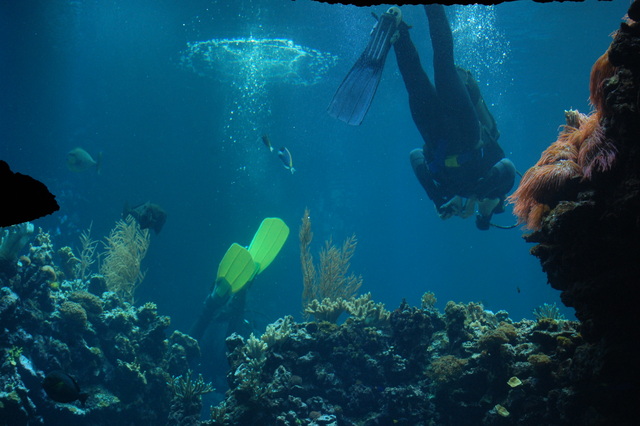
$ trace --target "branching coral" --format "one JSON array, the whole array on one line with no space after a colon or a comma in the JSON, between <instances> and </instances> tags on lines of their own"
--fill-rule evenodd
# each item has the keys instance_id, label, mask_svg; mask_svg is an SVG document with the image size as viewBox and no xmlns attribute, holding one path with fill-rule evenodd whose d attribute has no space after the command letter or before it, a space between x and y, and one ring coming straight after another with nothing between
<instances>
[{"instance_id":1,"label":"branching coral","mask_svg":"<svg viewBox=\"0 0 640 426\"><path fill-rule=\"evenodd\" d=\"M362 277L352 273L347 276L350 265L350 261L358 244L354 234L345 240L341 248L334 246L330 240L325 242L325 246L320 253L319 267L315 266L310 250L310 246L313 236L311 229L310 212L306 209L303 216L299 233L301 257L301 263L303 274L303 306L305 310L313 300L323 301L327 299L334 301L353 297L362 284Z\"/></svg>"},{"instance_id":2,"label":"branching coral","mask_svg":"<svg viewBox=\"0 0 640 426\"><path fill-rule=\"evenodd\" d=\"M141 230L138 223L129 215L125 221L121 220L116 223L116 227L112 230L105 245L107 249L105 258L100 271L105 276L108 290L114 292L124 300L133 303L135 289L143 280L144 274L141 270L141 263L145 256L149 245L150 239L148 230Z\"/></svg>"},{"instance_id":3,"label":"branching coral","mask_svg":"<svg viewBox=\"0 0 640 426\"><path fill-rule=\"evenodd\" d=\"M274 323L267 325L265 332L261 337L262 341L266 343L268 347L272 347L277 344L289 337L293 330L294 320L292 316L285 316L284 318L280 318Z\"/></svg>"},{"instance_id":4,"label":"branching coral","mask_svg":"<svg viewBox=\"0 0 640 426\"><path fill-rule=\"evenodd\" d=\"M352 317L352 319L358 322L361 322L368 326L381 326L389 323L390 312L385 309L383 303L377 303L372 300L371 293L367 293L359 297L350 299L345 305L347 310Z\"/></svg>"},{"instance_id":5,"label":"branching coral","mask_svg":"<svg viewBox=\"0 0 640 426\"><path fill-rule=\"evenodd\" d=\"M556 304L556 303L549 304L545 302L544 304L534 309L532 313L537 321L540 321L544 319L550 319L558 321L561 320L565 320L564 315L560 311Z\"/></svg>"},{"instance_id":6,"label":"branching coral","mask_svg":"<svg viewBox=\"0 0 640 426\"><path fill-rule=\"evenodd\" d=\"M304 312L305 315L312 315L317 322L328 321L326 322L336 323L341 314L346 311L346 305L347 301L342 298L335 299L325 298L320 301L316 299L311 300L306 306Z\"/></svg>"},{"instance_id":7,"label":"branching coral","mask_svg":"<svg viewBox=\"0 0 640 426\"><path fill-rule=\"evenodd\" d=\"M214 389L210 383L206 383L201 374L196 378L192 378L192 371L188 370L184 376L172 377L167 383L173 392L175 397L183 401L186 405L195 400L199 400L203 394L214 392Z\"/></svg>"}]
</instances>

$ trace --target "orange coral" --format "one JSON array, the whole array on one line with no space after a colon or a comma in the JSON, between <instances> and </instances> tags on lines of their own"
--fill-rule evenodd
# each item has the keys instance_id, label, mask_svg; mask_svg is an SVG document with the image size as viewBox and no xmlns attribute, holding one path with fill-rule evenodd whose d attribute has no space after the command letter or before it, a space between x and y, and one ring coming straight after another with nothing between
<instances>
[{"instance_id":1,"label":"orange coral","mask_svg":"<svg viewBox=\"0 0 640 426\"><path fill-rule=\"evenodd\" d=\"M595 112L591 117L588 123L587 136L580 145L578 155L578 163L582 171L583 176L583 180L590 180L595 171L602 172L610 170L615 160L618 151L615 145L605 135L604 130L600 124L601 112Z\"/></svg>"},{"instance_id":2,"label":"orange coral","mask_svg":"<svg viewBox=\"0 0 640 426\"><path fill-rule=\"evenodd\" d=\"M542 154L538 162L524 174L517 190L507 200L514 205L514 213L518 218L519 223L525 223L529 229L539 229L543 218L550 209L565 196L570 182L579 177L583 181L591 179L594 172L605 172L611 169L616 158L617 148L605 135L601 122L606 113L604 94L604 82L615 74L616 68L609 62L608 51L597 60L592 68L590 82L590 100L596 111L588 116L575 111L565 111L566 122L556 140Z\"/></svg>"},{"instance_id":3,"label":"orange coral","mask_svg":"<svg viewBox=\"0 0 640 426\"><path fill-rule=\"evenodd\" d=\"M590 101L591 103L597 111L605 111L606 109L603 88L604 81L612 77L618 69L609 62L609 49L604 54L597 59L592 68L590 76Z\"/></svg>"},{"instance_id":4,"label":"orange coral","mask_svg":"<svg viewBox=\"0 0 640 426\"><path fill-rule=\"evenodd\" d=\"M519 219L519 223L527 223L527 228L538 229L544 213L549 207L538 207L538 205L549 205L559 201L560 196L569 181L581 176L578 164L571 160L560 160L551 164L537 165L529 169L524 175L517 190L508 198L509 202L514 203L514 213ZM530 214L535 211L535 215Z\"/></svg>"},{"instance_id":5,"label":"orange coral","mask_svg":"<svg viewBox=\"0 0 640 426\"><path fill-rule=\"evenodd\" d=\"M548 147L542 154L537 164L538 166L553 164L559 161L566 160L577 161L578 157L578 149L573 145L564 141L559 139Z\"/></svg>"}]
</instances>

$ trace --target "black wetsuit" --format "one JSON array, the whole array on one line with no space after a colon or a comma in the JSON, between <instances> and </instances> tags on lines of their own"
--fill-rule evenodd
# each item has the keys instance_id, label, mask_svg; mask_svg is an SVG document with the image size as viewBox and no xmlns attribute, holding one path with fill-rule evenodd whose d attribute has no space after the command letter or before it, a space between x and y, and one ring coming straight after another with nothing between
<instances>
[{"instance_id":1,"label":"black wetsuit","mask_svg":"<svg viewBox=\"0 0 640 426\"><path fill-rule=\"evenodd\" d=\"M402 22L399 27L399 37L394 45L398 65L408 92L412 117L425 143L423 149L412 150L411 161L416 176L438 209L456 195L465 198L498 198L502 200L496 210L501 209L505 195L514 184L515 169L497 142L498 133L496 128L494 138L483 136L483 127L478 116L472 95L462 78L464 71L456 67L454 62L452 33L442 5L430 5L425 7L429 21L430 34L434 53L434 86L422 67L417 51L409 35L408 26ZM483 102L478 90L477 97Z\"/></svg>"}]
</instances>

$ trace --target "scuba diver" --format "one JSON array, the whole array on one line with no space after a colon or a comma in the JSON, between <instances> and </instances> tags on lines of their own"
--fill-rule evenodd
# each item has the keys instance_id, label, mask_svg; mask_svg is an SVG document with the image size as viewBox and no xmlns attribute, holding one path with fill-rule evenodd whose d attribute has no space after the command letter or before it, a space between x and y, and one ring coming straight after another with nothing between
<instances>
[{"instance_id":1,"label":"scuba diver","mask_svg":"<svg viewBox=\"0 0 640 426\"><path fill-rule=\"evenodd\" d=\"M199 341L204 335L207 328L214 318L220 319L226 314L228 325L225 337L240 331L244 322L244 313L247 289L255 277L267 268L279 253L289 234L289 227L280 218L266 218L262 222L258 230L247 248L235 243L230 246L219 265L216 280L205 300L202 312L188 334Z\"/></svg>"},{"instance_id":2,"label":"scuba diver","mask_svg":"<svg viewBox=\"0 0 640 426\"><path fill-rule=\"evenodd\" d=\"M422 68L417 51L409 35L410 26L404 22L399 7L391 7L378 20L365 50L344 80L329 105L328 112L332 116L353 125L360 124L371 103L380 79L388 51L394 46L398 66L407 90L412 118L424 141L423 148L413 150L410 155L411 165L418 180L434 204L439 215L443 220L455 216L466 218L476 213L476 226L481 230L490 229L492 214L503 212L506 195L515 183L515 168L498 143L499 133L496 123L483 100L478 86L469 72L455 65L452 33L442 4L424 5L427 15L434 54L434 84Z\"/></svg>"}]
</instances>

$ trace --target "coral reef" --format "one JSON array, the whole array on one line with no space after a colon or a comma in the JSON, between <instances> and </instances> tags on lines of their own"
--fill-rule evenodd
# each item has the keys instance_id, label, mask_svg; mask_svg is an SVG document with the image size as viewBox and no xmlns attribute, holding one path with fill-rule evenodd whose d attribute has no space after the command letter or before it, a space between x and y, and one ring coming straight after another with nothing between
<instances>
[{"instance_id":1,"label":"coral reef","mask_svg":"<svg viewBox=\"0 0 640 426\"><path fill-rule=\"evenodd\" d=\"M588 413L581 412L580 401L572 398L579 383L573 383L570 366L585 345L577 330L578 322L550 320L547 324L529 320L512 323L505 312L494 314L475 303L461 304L450 302L444 315L431 305L421 308L411 307L405 303L389 314L389 320L369 325L364 321L349 318L341 325L324 322L295 323L289 316L275 324L259 339L253 336L246 340L235 333L227 339L228 356L231 367L228 377L230 388L222 402L212 409L212 418L207 425L428 425L587 424Z\"/></svg>"},{"instance_id":2,"label":"coral reef","mask_svg":"<svg viewBox=\"0 0 640 426\"><path fill-rule=\"evenodd\" d=\"M166 424L168 418L187 418L188 411L170 402L179 392L167 383L171 377L186 374L190 361L200 357L197 341L177 331L167 338L166 333L170 323L169 318L158 314L156 306L152 302L135 308L112 292L91 293L78 287L106 290L104 286L90 285L63 272L56 260L76 258L70 250L64 250L62 257L55 251L48 234L40 230L31 243L27 253L18 260L13 253L15 274L0 276L0 421L4 425L73 424L100 425L125 424ZM48 397L41 388L45 374L55 370L61 370L73 377L88 398L87 402L58 403ZM94 276L89 281L100 281L100 277Z\"/></svg>"},{"instance_id":3,"label":"coral reef","mask_svg":"<svg viewBox=\"0 0 640 426\"><path fill-rule=\"evenodd\" d=\"M637 326L640 321L640 297L637 288L640 271L640 114L639 106L640 88L640 5L636 0L628 11L629 21L621 24L609 49L593 66L591 82L591 100L598 114L597 135L590 143L588 137L583 143L589 151L578 155L578 164L583 163L583 178L571 193L551 194L559 201L548 205L547 214L531 227L539 230L524 237L528 242L537 243L530 252L539 258L551 287L561 291L561 299L565 305L575 308L576 316L581 322L580 332L590 344L578 348L571 366L572 380L583 385L575 389L574 398L582 401L583 410L589 413L589 421L580 424L637 424L637 399L640 374L636 360L640 347L637 337ZM540 356L529 359L540 368L546 368L548 361ZM550 323L542 320L541 325Z\"/></svg>"}]
</instances>

